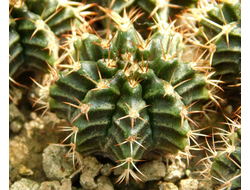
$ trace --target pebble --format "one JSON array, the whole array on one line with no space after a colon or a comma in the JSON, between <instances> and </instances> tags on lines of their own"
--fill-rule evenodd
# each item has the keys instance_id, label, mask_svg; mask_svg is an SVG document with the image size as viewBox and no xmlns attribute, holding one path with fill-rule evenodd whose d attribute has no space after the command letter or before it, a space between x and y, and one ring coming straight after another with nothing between
<instances>
[{"instance_id":1,"label":"pebble","mask_svg":"<svg viewBox=\"0 0 250 190\"><path fill-rule=\"evenodd\" d=\"M61 180L61 184L62 184L59 190L71 190L72 183L70 179L65 178Z\"/></svg>"},{"instance_id":2,"label":"pebble","mask_svg":"<svg viewBox=\"0 0 250 190\"><path fill-rule=\"evenodd\" d=\"M185 164L182 162L178 162L175 164L169 165L166 169L166 176L164 177L164 181L170 182L174 182L173 183L177 181L182 178L185 174Z\"/></svg>"},{"instance_id":3,"label":"pebble","mask_svg":"<svg viewBox=\"0 0 250 190\"><path fill-rule=\"evenodd\" d=\"M40 187L39 190L59 190L60 186L60 183L58 181L54 180L52 181L48 181L42 182Z\"/></svg>"},{"instance_id":4,"label":"pebble","mask_svg":"<svg viewBox=\"0 0 250 190\"><path fill-rule=\"evenodd\" d=\"M80 182L81 186L85 189L93 189L97 187L97 185L93 178L87 175L81 175L80 178Z\"/></svg>"},{"instance_id":5,"label":"pebble","mask_svg":"<svg viewBox=\"0 0 250 190\"><path fill-rule=\"evenodd\" d=\"M154 160L150 162L147 162L143 164L138 167L139 171L141 171L146 177L143 176L138 173L137 173L140 178L144 181L148 181L159 180L165 176L166 174L166 168L164 164L161 160Z\"/></svg>"},{"instance_id":6,"label":"pebble","mask_svg":"<svg viewBox=\"0 0 250 190\"><path fill-rule=\"evenodd\" d=\"M100 172L100 171L103 166L103 164L100 164L96 158L91 156L88 156L84 158L82 162L83 167L83 171L80 177L80 183L82 187L86 189L90 189L97 188L97 184L94 179Z\"/></svg>"},{"instance_id":7,"label":"pebble","mask_svg":"<svg viewBox=\"0 0 250 190\"><path fill-rule=\"evenodd\" d=\"M110 168L114 167L112 164L108 163L106 165L105 163L101 169L101 171L100 171L103 176L108 176L112 173L112 169Z\"/></svg>"},{"instance_id":8,"label":"pebble","mask_svg":"<svg viewBox=\"0 0 250 190\"><path fill-rule=\"evenodd\" d=\"M66 179L62 179L61 182L61 186L59 182L55 180L51 181L48 181L42 182L40 187L39 190L69 190L73 189L71 187L72 184L70 179L64 178Z\"/></svg>"},{"instance_id":9,"label":"pebble","mask_svg":"<svg viewBox=\"0 0 250 190\"><path fill-rule=\"evenodd\" d=\"M113 184L112 183L108 177L104 176L101 176L97 178L97 187L92 190L114 190Z\"/></svg>"},{"instance_id":10,"label":"pebble","mask_svg":"<svg viewBox=\"0 0 250 190\"><path fill-rule=\"evenodd\" d=\"M11 121L10 127L11 131L15 133L17 133L22 129L23 125L23 123L19 121L13 121L12 123Z\"/></svg>"},{"instance_id":11,"label":"pebble","mask_svg":"<svg viewBox=\"0 0 250 190\"><path fill-rule=\"evenodd\" d=\"M36 112L31 112L29 117L30 117L31 120L30 121L25 123L24 126L24 127L27 131L27 134L28 138L33 139L34 131L34 129L43 129L45 125L43 121L40 117L37 116Z\"/></svg>"},{"instance_id":12,"label":"pebble","mask_svg":"<svg viewBox=\"0 0 250 190\"><path fill-rule=\"evenodd\" d=\"M66 162L66 160L64 156L67 152L67 151L66 147L53 145L52 144L50 145L44 149L44 151L42 155L43 157L43 169L47 178L51 180L56 180L60 181L65 178L71 175L74 171L73 167L72 162L71 160Z\"/></svg>"},{"instance_id":13,"label":"pebble","mask_svg":"<svg viewBox=\"0 0 250 190\"><path fill-rule=\"evenodd\" d=\"M34 172L30 169L23 165L20 165L19 168L18 173L22 176L30 176L34 174Z\"/></svg>"},{"instance_id":14,"label":"pebble","mask_svg":"<svg viewBox=\"0 0 250 190\"><path fill-rule=\"evenodd\" d=\"M22 178L21 180L17 181L13 184L11 186L9 190L39 190L39 184L36 182L28 179Z\"/></svg>"},{"instance_id":15,"label":"pebble","mask_svg":"<svg viewBox=\"0 0 250 190\"><path fill-rule=\"evenodd\" d=\"M161 182L159 186L159 190L178 190L178 188L174 183L168 182Z\"/></svg>"},{"instance_id":16,"label":"pebble","mask_svg":"<svg viewBox=\"0 0 250 190\"><path fill-rule=\"evenodd\" d=\"M179 190L198 190L198 181L195 179L182 179L180 182Z\"/></svg>"},{"instance_id":17,"label":"pebble","mask_svg":"<svg viewBox=\"0 0 250 190\"><path fill-rule=\"evenodd\" d=\"M121 167L117 167L119 168L114 168L113 171L114 175L121 175L123 173L124 169Z\"/></svg>"},{"instance_id":18,"label":"pebble","mask_svg":"<svg viewBox=\"0 0 250 190\"><path fill-rule=\"evenodd\" d=\"M10 103L12 104L9 104L9 116L10 128L12 132L16 133L20 132L21 128L22 129L24 121L25 121L24 115L22 114L14 103Z\"/></svg>"}]
</instances>

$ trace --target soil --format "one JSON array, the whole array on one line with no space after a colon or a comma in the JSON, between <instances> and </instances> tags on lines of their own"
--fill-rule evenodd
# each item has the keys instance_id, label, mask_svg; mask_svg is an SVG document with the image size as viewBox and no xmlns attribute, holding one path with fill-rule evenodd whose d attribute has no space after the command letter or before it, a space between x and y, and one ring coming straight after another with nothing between
<instances>
[{"instance_id":1,"label":"soil","mask_svg":"<svg viewBox=\"0 0 250 190\"><path fill-rule=\"evenodd\" d=\"M51 143L60 143L65 137L65 133L59 132L61 131L56 131L54 120L51 120L52 115L46 115L42 118L39 117L36 112L31 112L27 118L27 115L20 131L15 134L10 128L9 135L9 178L11 183L15 182L22 179L24 177L28 179L33 180L39 183L47 180L46 176L43 170L43 161L42 154L44 149ZM66 121L61 121L57 124L65 125ZM24 113L28 113L27 109Z\"/></svg>"}]
</instances>

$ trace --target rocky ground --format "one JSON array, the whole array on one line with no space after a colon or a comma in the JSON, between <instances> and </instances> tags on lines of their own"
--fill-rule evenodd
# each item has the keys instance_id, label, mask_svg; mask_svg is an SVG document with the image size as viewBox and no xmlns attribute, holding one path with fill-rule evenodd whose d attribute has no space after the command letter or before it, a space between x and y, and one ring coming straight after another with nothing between
<instances>
[{"instance_id":1,"label":"rocky ground","mask_svg":"<svg viewBox=\"0 0 250 190\"><path fill-rule=\"evenodd\" d=\"M170 158L170 162L165 158L155 155L149 161L141 163L138 167L141 172L148 177L139 176L144 182L136 183L132 177L127 186L124 181L119 185L114 182L122 172L122 168L111 169L116 164L108 159L98 156L79 157L80 163L78 167L74 169L72 160L65 159L65 155L68 151L68 147L57 145L67 136L66 132L57 131L57 126L63 125L67 125L66 121L56 119L55 115L51 114L46 114L41 119L40 112L29 112L25 110L19 111L14 104L10 104L9 155L9 186L11 190L85 190L89 189L94 190L135 189L168 190L186 190L209 189L209 182L198 181L189 177L191 172L186 166L185 159L181 160ZM24 116L28 114L28 118Z\"/></svg>"}]
</instances>

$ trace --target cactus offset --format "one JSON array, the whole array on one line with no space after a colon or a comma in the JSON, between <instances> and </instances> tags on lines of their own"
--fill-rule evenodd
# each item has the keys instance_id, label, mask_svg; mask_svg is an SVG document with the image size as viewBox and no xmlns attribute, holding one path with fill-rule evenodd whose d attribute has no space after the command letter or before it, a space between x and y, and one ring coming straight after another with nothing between
<instances>
[{"instance_id":1,"label":"cactus offset","mask_svg":"<svg viewBox=\"0 0 250 190\"><path fill-rule=\"evenodd\" d=\"M241 66L241 58L240 60L241 52L241 3L237 0L231 1L227 1L220 3L212 2L210 3L205 0L200 0L197 8L189 9L190 15L189 19L195 20L199 22L200 27L197 33L197 39L195 38L190 39L191 43L195 44L203 48L208 49L209 54L208 55L209 63L213 68L216 72L213 77L219 78L223 74L222 80L229 84L233 84L237 83L236 78L240 76ZM202 8L205 4L207 8Z\"/></svg>"},{"instance_id":2,"label":"cactus offset","mask_svg":"<svg viewBox=\"0 0 250 190\"><path fill-rule=\"evenodd\" d=\"M46 0L36 1L29 0L25 1L10 1L10 6L11 10L10 17L10 43L9 48L15 50L15 52L10 51L10 75L18 75L25 68L26 72L29 69L35 69L43 72L47 72L47 66L46 62L51 65L55 64L58 58L59 44L59 39L57 37L64 35L70 30L72 25L79 26L85 21L80 15L84 14L84 10L89 7L93 6L93 3L86 7L80 3L74 4L68 3L58 0ZM93 13L89 12L85 15ZM76 5L79 7L72 7ZM24 65L20 64L24 62ZM15 24L15 19L17 20Z\"/></svg>"},{"instance_id":3,"label":"cactus offset","mask_svg":"<svg viewBox=\"0 0 250 190\"><path fill-rule=\"evenodd\" d=\"M216 185L221 187L219 188L226 187L232 189L237 189L241 187L241 130L240 125L237 120L239 119L235 119L235 120L228 123L229 127L230 130L225 132L225 134L223 135L219 133L220 137L222 138L222 142L224 142L224 143L223 147L217 149L221 150L219 151L218 151L216 156L212 164L210 173L212 178L212 182L216 187Z\"/></svg>"}]
</instances>

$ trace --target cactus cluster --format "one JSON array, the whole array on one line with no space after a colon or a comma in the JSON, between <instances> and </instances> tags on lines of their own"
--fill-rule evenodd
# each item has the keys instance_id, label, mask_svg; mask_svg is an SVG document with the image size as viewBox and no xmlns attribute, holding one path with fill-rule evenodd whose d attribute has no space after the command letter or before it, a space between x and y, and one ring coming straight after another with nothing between
<instances>
[{"instance_id":1,"label":"cactus cluster","mask_svg":"<svg viewBox=\"0 0 250 190\"><path fill-rule=\"evenodd\" d=\"M163 156L169 153L177 157L181 155L190 159L192 150L204 151L206 156L198 162L205 164L205 169L201 171L193 171L211 179L214 186L240 188L240 114L238 109L235 118L225 116L227 122L223 123L224 128L212 127L217 124L211 122L211 126L201 126L203 120L217 114L223 114L223 103L227 101L224 90L231 88L237 92L240 100L238 80L240 73L241 38L240 27L241 14L239 1L219 1L199 0L194 9L194 2L189 8L178 15L183 25L176 26L176 20L169 20L169 7L182 8L182 5L170 5L168 1L97 1L88 1L84 4L80 2L64 0L26 0L22 1L10 1L9 30L9 72L12 82L22 73L33 71L44 80L39 82L40 78L30 78L38 88L33 94L34 107L38 106L37 110L44 109L42 115L48 112L55 112L57 117L65 119L69 122L71 126L61 126L59 130L71 132L59 145L71 141L64 146L70 146L67 157L73 157L74 166L79 153L84 156L91 155L103 155L118 163L114 168L123 167L123 172L118 178L116 182L129 182L131 176L137 181L142 181L140 175L146 176L137 168L137 162L143 161L149 153L156 151ZM140 21L151 19L148 27L149 31L146 38L142 36L138 25ZM195 47L196 51L194 58L185 58L188 54L184 52L190 46ZM103 36L90 25L103 24L106 35ZM197 141L204 139L204 144ZM233 108L240 103L236 101ZM202 53L199 49L205 49Z\"/></svg>"}]
</instances>

